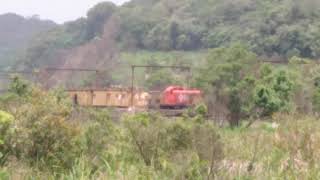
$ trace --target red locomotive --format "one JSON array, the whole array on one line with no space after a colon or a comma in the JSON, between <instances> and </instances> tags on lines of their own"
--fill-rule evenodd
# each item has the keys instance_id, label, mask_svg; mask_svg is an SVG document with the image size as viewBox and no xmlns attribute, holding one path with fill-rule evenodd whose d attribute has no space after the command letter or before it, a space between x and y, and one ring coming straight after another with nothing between
<instances>
[{"instance_id":1,"label":"red locomotive","mask_svg":"<svg viewBox=\"0 0 320 180\"><path fill-rule=\"evenodd\" d=\"M160 108L163 109L181 109L189 107L201 102L202 97L202 93L200 90L194 89L188 89L178 86L170 86L165 89L161 95L160 100Z\"/></svg>"}]
</instances>

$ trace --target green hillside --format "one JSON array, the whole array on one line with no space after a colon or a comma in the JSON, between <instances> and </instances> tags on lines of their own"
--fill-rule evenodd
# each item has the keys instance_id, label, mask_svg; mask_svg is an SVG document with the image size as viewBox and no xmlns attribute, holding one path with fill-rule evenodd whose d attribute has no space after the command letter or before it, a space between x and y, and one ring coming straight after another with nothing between
<instances>
[{"instance_id":1,"label":"green hillside","mask_svg":"<svg viewBox=\"0 0 320 180\"><path fill-rule=\"evenodd\" d=\"M19 50L27 46L29 41L34 38L36 34L44 31L48 31L51 28L55 27L57 25L51 21L46 21L40 20L36 17L27 18L14 14L6 14L0 15L0 65L3 66L7 65L12 64L15 59L15 56Z\"/></svg>"},{"instance_id":2,"label":"green hillside","mask_svg":"<svg viewBox=\"0 0 320 180\"><path fill-rule=\"evenodd\" d=\"M281 59L294 56L299 56L317 59L320 55L320 35L319 31L320 25L320 3L316 0L307 0L303 2L296 0L184 0L168 1L164 0L135 0L118 7L109 2L101 3L88 11L88 17L62 25L37 38L29 48L23 59L30 61L33 66L37 66L52 58L59 49L72 48L86 43L99 37L103 36L105 26L110 20L115 21L116 32L113 37L120 51L134 51L142 49L150 51L159 50L163 51L182 50L189 51L226 46L235 42L239 42L246 45L253 51L259 55Z\"/></svg>"}]
</instances>

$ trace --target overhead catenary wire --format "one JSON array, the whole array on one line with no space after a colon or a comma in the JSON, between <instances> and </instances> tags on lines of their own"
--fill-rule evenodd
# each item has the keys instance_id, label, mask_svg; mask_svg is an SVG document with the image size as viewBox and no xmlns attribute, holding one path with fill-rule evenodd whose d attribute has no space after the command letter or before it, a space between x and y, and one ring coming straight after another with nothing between
<instances>
[{"instance_id":1,"label":"overhead catenary wire","mask_svg":"<svg viewBox=\"0 0 320 180\"><path fill-rule=\"evenodd\" d=\"M115 70L119 68L129 68L127 69L134 68L166 68L179 69L186 70L190 72L193 70L207 70L207 68L192 66L185 65L177 66L171 65L173 66L167 65L136 65L128 63L117 63L115 64L116 68L112 69L108 68L102 69L104 68L100 68L70 67L63 68L57 67L48 67L35 69L27 70L1 70L0 68L0 79L11 79L10 75L11 76L16 75L23 75L42 76L44 71L45 72L50 73L61 72L94 72L98 76L99 73L104 72ZM264 63L266 63L278 65L286 65L290 63L289 61L281 61L263 60L259 60L258 63L266 64ZM320 61L309 61L312 63L308 63L306 62L302 61L300 62L296 62L296 64L301 65L306 65L315 64L320 65ZM98 84L96 81L95 85L97 88ZM218 65L222 64L222 62L220 63L215 63ZM250 65L250 62L246 63Z\"/></svg>"},{"instance_id":2,"label":"overhead catenary wire","mask_svg":"<svg viewBox=\"0 0 320 180\"><path fill-rule=\"evenodd\" d=\"M51 72L65 71L84 72L102 72L110 70L111 69L88 68L68 67L68 68L48 67L44 68L37 68L30 70L1 70L0 68L0 74L39 74L44 71ZM118 68L129 68L133 66L136 67L142 67L149 68L147 67L154 68L168 68L187 69L204 69L202 68L196 67L189 65L178 66L162 65L136 65L128 63L117 63L114 65ZM257 61L260 63L281 64L289 64L289 61L282 61L262 60ZM303 65L307 65L309 63L301 62L297 64ZM320 64L320 61L310 61L313 63ZM220 63L215 63L218 64L222 64ZM247 64L251 64L249 63L244 63Z\"/></svg>"}]
</instances>

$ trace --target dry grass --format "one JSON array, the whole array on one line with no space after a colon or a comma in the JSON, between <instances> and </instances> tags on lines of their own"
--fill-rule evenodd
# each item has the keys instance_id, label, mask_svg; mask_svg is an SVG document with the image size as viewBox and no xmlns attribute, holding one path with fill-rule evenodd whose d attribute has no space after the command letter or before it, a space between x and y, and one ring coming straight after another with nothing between
<instances>
[{"instance_id":1,"label":"dry grass","mask_svg":"<svg viewBox=\"0 0 320 180\"><path fill-rule=\"evenodd\" d=\"M320 176L319 169L320 165L319 160L320 156L320 144L318 140L320 137L320 123L315 117L277 114L268 122L262 123L258 121L257 125L249 129L241 128L234 130L225 129L221 130L226 157L221 166L221 176L227 179L232 179L236 177L240 179L281 179L285 178L292 179L318 179ZM272 123L278 124L272 128Z\"/></svg>"}]
</instances>

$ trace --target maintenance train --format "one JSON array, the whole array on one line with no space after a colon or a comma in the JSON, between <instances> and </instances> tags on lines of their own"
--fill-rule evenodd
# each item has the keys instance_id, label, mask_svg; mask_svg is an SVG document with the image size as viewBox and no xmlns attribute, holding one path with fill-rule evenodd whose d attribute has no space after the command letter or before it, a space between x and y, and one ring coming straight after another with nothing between
<instances>
[{"instance_id":1,"label":"maintenance train","mask_svg":"<svg viewBox=\"0 0 320 180\"><path fill-rule=\"evenodd\" d=\"M122 88L95 89L68 90L68 92L74 104L77 105L87 107L105 107L126 108L135 107L133 108L148 109L183 109L192 106L196 105L202 101L202 94L201 90L185 88L180 86L170 86L161 91L155 91L147 92L139 90L135 90Z\"/></svg>"}]
</instances>

